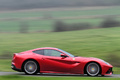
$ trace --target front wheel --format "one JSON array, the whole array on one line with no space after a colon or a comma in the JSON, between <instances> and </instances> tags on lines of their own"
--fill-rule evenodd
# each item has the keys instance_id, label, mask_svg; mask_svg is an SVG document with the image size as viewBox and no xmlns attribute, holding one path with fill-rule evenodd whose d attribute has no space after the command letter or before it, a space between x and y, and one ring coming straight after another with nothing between
<instances>
[{"instance_id":1,"label":"front wheel","mask_svg":"<svg viewBox=\"0 0 120 80\"><path fill-rule=\"evenodd\" d=\"M25 73L30 75L35 74L38 72L38 66L36 62L31 60L27 61L24 65L24 71Z\"/></svg>"},{"instance_id":2,"label":"front wheel","mask_svg":"<svg viewBox=\"0 0 120 80\"><path fill-rule=\"evenodd\" d=\"M86 71L88 75L93 76L97 76L98 75L100 71L100 67L97 63L93 62L91 63L89 63L86 68Z\"/></svg>"}]
</instances>

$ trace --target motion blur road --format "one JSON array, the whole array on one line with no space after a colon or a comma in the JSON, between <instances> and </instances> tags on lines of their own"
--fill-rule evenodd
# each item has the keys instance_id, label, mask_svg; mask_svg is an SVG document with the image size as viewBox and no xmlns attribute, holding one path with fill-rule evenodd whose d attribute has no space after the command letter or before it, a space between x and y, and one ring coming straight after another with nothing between
<instances>
[{"instance_id":1,"label":"motion blur road","mask_svg":"<svg viewBox=\"0 0 120 80\"><path fill-rule=\"evenodd\" d=\"M5 75L17 75L26 76L30 76L43 77L90 77L86 75L82 75L76 74L78 75L74 74L44 74L30 75L24 75L26 74L19 72L21 73L17 72L0 72L0 76ZM106 76L99 76L97 77L101 77L114 78L120 78L120 74L112 74L114 75Z\"/></svg>"}]
</instances>

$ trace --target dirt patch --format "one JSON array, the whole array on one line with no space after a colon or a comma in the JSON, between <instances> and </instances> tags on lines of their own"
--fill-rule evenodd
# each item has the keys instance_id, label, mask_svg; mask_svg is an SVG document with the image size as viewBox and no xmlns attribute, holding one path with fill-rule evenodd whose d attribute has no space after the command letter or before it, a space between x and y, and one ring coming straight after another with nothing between
<instances>
[{"instance_id":1,"label":"dirt patch","mask_svg":"<svg viewBox=\"0 0 120 80\"><path fill-rule=\"evenodd\" d=\"M42 11L65 11L69 10L67 11L72 10L92 10L99 9L103 9L115 7L117 6L94 6L92 7L68 7L54 8L42 8L32 9L18 10L4 11L0 11L0 13L7 13L20 12L29 12Z\"/></svg>"},{"instance_id":2,"label":"dirt patch","mask_svg":"<svg viewBox=\"0 0 120 80\"><path fill-rule=\"evenodd\" d=\"M73 19L88 19L101 18L114 17L120 17L120 15L94 15L92 16L84 16L70 17L62 17L50 18L46 18L48 19L41 17L31 17L17 18L0 18L0 21L17 21L21 20L19 21L24 20L60 20Z\"/></svg>"}]
</instances>

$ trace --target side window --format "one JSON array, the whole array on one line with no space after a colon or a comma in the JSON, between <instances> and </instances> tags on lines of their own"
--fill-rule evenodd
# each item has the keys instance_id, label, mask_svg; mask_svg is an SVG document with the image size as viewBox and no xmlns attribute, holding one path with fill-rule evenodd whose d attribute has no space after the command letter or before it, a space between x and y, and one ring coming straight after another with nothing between
<instances>
[{"instance_id":1,"label":"side window","mask_svg":"<svg viewBox=\"0 0 120 80\"><path fill-rule=\"evenodd\" d=\"M49 56L53 56L60 57L62 53L58 51L54 50L44 50L44 55Z\"/></svg>"},{"instance_id":2,"label":"side window","mask_svg":"<svg viewBox=\"0 0 120 80\"><path fill-rule=\"evenodd\" d=\"M32 51L37 54L44 55L44 50L35 50L37 51Z\"/></svg>"},{"instance_id":3,"label":"side window","mask_svg":"<svg viewBox=\"0 0 120 80\"><path fill-rule=\"evenodd\" d=\"M44 50L44 55L49 56L51 56L52 50Z\"/></svg>"}]
</instances>

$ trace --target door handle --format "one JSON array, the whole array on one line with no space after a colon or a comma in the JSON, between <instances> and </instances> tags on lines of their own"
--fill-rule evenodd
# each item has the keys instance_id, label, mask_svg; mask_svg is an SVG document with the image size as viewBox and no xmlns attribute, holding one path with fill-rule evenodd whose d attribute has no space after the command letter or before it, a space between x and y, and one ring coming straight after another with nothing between
<instances>
[{"instance_id":1,"label":"door handle","mask_svg":"<svg viewBox=\"0 0 120 80\"><path fill-rule=\"evenodd\" d=\"M44 60L44 58L41 59Z\"/></svg>"}]
</instances>

